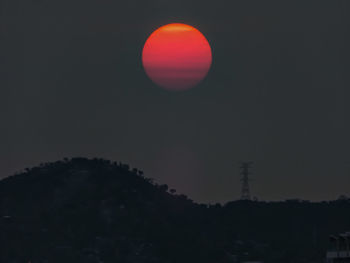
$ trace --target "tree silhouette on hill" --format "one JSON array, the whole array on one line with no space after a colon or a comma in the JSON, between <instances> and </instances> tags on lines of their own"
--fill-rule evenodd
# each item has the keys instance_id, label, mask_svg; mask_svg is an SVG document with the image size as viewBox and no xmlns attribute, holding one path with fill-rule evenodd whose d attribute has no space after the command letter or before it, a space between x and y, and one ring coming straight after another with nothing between
<instances>
[{"instance_id":1,"label":"tree silhouette on hill","mask_svg":"<svg viewBox=\"0 0 350 263\"><path fill-rule=\"evenodd\" d=\"M327 244L328 235L350 230L350 201L346 196L334 201L316 203L300 200L291 200L283 202L235 201L222 205L197 204L186 196L179 194L167 185L161 185L144 176L143 172L126 164L108 161L103 159L66 158L60 161L42 164L37 167L24 169L24 172L6 178L0 181L0 262L123 262L127 263L146 262L220 262L239 262L245 260L263 260L267 262L298 262L315 261L323 259Z\"/></svg>"}]
</instances>

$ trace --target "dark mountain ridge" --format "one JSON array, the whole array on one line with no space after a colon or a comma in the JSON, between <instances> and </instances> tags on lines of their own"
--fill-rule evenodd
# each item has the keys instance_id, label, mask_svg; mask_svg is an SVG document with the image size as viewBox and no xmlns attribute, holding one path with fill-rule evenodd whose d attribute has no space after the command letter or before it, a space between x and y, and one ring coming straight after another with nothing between
<instances>
[{"instance_id":1,"label":"dark mountain ridge","mask_svg":"<svg viewBox=\"0 0 350 263\"><path fill-rule=\"evenodd\" d=\"M223 206L198 204L183 195L177 195L175 189L168 189L168 185L159 185L144 176L142 171L132 169L127 165L100 159L75 158L41 165L0 181L0 262L157 262L240 262L244 260L264 260L264 262L318 262L324 258L328 235L345 231L350 229L350 201L346 197L336 201L315 203L297 200L282 202L233 201Z\"/></svg>"}]
</instances>

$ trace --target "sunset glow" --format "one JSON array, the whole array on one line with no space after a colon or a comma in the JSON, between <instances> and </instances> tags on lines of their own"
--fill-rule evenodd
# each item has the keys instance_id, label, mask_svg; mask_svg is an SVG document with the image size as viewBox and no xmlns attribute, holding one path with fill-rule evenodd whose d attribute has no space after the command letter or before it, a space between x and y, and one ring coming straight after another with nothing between
<instances>
[{"instance_id":1,"label":"sunset glow","mask_svg":"<svg viewBox=\"0 0 350 263\"><path fill-rule=\"evenodd\" d=\"M211 48L208 42L201 32L191 26L183 24L176 23L166 25L154 31L145 43L142 54L142 60L145 71L152 81L164 88L171 90L184 90L192 87L199 83L207 74L211 66L212 58Z\"/></svg>"}]
</instances>

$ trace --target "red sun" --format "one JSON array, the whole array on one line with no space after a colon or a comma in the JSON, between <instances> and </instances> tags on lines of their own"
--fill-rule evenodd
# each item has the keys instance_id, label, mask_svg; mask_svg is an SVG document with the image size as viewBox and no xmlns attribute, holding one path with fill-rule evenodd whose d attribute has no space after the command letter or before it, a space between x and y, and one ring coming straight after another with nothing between
<instances>
[{"instance_id":1,"label":"red sun","mask_svg":"<svg viewBox=\"0 0 350 263\"><path fill-rule=\"evenodd\" d=\"M142 60L145 71L152 81L164 88L170 90L184 90L195 86L206 76L210 68L212 61L212 55L211 48L207 40L200 31L193 27L185 24L173 23L161 27L152 33L145 43L142 54Z\"/></svg>"}]
</instances>

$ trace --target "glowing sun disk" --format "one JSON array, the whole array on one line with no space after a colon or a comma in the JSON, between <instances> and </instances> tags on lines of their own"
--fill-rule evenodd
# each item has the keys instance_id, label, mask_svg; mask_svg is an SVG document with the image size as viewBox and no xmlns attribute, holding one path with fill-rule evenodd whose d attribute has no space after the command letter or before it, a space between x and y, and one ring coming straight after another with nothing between
<instances>
[{"instance_id":1,"label":"glowing sun disk","mask_svg":"<svg viewBox=\"0 0 350 263\"><path fill-rule=\"evenodd\" d=\"M161 27L152 33L145 43L142 54L142 60L145 71L152 81L160 86L170 90L184 90L192 87L199 83L207 74L210 68L212 61L212 55L210 45L202 33L192 26L176 23L166 25Z\"/></svg>"}]
</instances>

